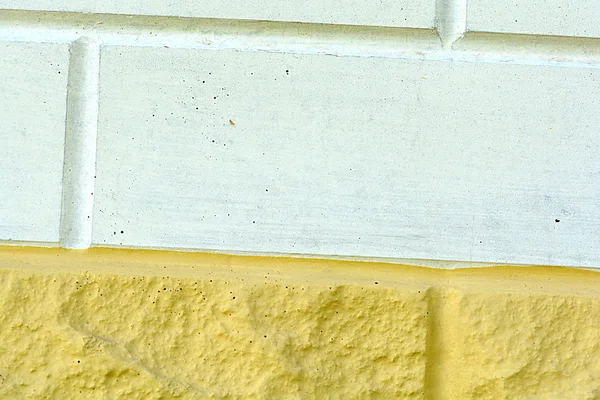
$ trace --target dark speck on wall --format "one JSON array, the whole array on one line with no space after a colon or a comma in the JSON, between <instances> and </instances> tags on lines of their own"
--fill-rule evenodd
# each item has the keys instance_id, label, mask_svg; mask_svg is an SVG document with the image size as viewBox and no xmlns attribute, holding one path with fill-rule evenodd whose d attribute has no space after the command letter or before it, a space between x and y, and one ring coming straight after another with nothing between
<instances>
[{"instance_id":1,"label":"dark speck on wall","mask_svg":"<svg viewBox=\"0 0 600 400\"><path fill-rule=\"evenodd\" d=\"M555 222L558 223L561 221L559 219L555 219Z\"/></svg>"}]
</instances>

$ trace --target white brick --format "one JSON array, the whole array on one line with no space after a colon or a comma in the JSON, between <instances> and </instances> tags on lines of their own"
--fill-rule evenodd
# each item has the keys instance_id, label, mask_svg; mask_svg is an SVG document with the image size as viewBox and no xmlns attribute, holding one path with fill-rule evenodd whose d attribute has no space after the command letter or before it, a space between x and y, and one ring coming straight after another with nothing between
<instances>
[{"instance_id":1,"label":"white brick","mask_svg":"<svg viewBox=\"0 0 600 400\"><path fill-rule=\"evenodd\" d=\"M555 0L541 2L513 0L500 1L488 0L468 0L467 7L467 29L471 31L499 32L529 34L592 37L600 37L600 0L581 0L570 2Z\"/></svg>"},{"instance_id":2,"label":"white brick","mask_svg":"<svg viewBox=\"0 0 600 400\"><path fill-rule=\"evenodd\" d=\"M598 69L428 61L151 48L106 47L103 51L93 243L111 245L487 261L493 262L600 265L600 184L600 140L597 133L600 122L600 85Z\"/></svg>"},{"instance_id":3,"label":"white brick","mask_svg":"<svg viewBox=\"0 0 600 400\"><path fill-rule=\"evenodd\" d=\"M424 28L434 27L435 0L378 0L367 3L355 0L339 0L333 1L311 0L290 2L282 1L258 0L241 1L237 0L206 0L201 2L194 0L180 0L176 2L164 0L139 0L119 1L113 0L100 2L88 0L37 0L33 1L13 0L0 0L0 9L40 10L94 13L145 15L256 20L289 21L317 23Z\"/></svg>"},{"instance_id":4,"label":"white brick","mask_svg":"<svg viewBox=\"0 0 600 400\"><path fill-rule=\"evenodd\" d=\"M59 227L61 204L64 131L68 66L68 46L62 45L14 43L0 42L0 74L2 78L0 96L0 240L15 240L57 242L59 238Z\"/></svg>"}]
</instances>

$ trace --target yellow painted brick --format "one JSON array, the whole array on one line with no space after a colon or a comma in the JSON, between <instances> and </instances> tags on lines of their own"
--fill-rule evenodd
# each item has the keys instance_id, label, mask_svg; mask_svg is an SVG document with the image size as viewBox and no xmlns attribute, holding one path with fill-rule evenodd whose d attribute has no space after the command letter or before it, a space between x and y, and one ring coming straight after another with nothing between
<instances>
[{"instance_id":1,"label":"yellow painted brick","mask_svg":"<svg viewBox=\"0 0 600 400\"><path fill-rule=\"evenodd\" d=\"M247 257L207 254L98 249L82 251L0 247L0 398L129 398L151 399L258 398L543 399L600 399L600 273L562 268L530 267L496 267L450 271L389 264L309 259Z\"/></svg>"},{"instance_id":2,"label":"yellow painted brick","mask_svg":"<svg viewBox=\"0 0 600 400\"><path fill-rule=\"evenodd\" d=\"M491 286L489 292L471 291L449 291L445 293L444 316L446 337L442 339L446 354L448 378L446 383L447 391L443 398L460 399L600 399L600 298L582 294L547 294L520 292L515 293L495 292Z\"/></svg>"},{"instance_id":3,"label":"yellow painted brick","mask_svg":"<svg viewBox=\"0 0 600 400\"><path fill-rule=\"evenodd\" d=\"M403 285L387 286L370 281L369 285L302 281L296 278L287 278L275 271L251 270L253 277L230 270L214 278L205 269L193 277L170 276L173 268L155 266L159 275L127 275L74 272L19 270L0 270L0 317L0 398L73 398L81 394L88 398L129 398L134 399L191 398L423 398L428 314L427 286ZM90 267L82 262L81 269ZM217 269L229 266L225 262Z\"/></svg>"}]
</instances>

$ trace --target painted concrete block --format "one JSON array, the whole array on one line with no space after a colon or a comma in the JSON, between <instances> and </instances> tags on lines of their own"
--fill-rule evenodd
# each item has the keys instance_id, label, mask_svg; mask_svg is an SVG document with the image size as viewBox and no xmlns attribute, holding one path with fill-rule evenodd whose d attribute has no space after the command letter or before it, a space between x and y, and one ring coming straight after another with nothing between
<instances>
[{"instance_id":1,"label":"painted concrete block","mask_svg":"<svg viewBox=\"0 0 600 400\"><path fill-rule=\"evenodd\" d=\"M580 0L572 2L566 2L558 0L546 1L530 1L524 2L517 0L510 0L501 2L488 0L468 0L467 5L467 29L473 31L515 33L541 35L551 35L589 37L600 37L600 2L596 0Z\"/></svg>"},{"instance_id":2,"label":"painted concrete block","mask_svg":"<svg viewBox=\"0 0 600 400\"><path fill-rule=\"evenodd\" d=\"M518 293L492 292L487 289L476 291L451 291L445 294L445 347L447 398L460 399L534 398L555 399L559 398L592 399L597 397L600 392L600 374L598 333L600 329L600 302L597 296L590 293L525 293L529 290L537 291L534 285Z\"/></svg>"},{"instance_id":3,"label":"painted concrete block","mask_svg":"<svg viewBox=\"0 0 600 400\"><path fill-rule=\"evenodd\" d=\"M65 118L68 63L68 45L39 44L16 42L0 42L0 74L2 78L0 99L0 240L58 242L61 207L62 182L65 129Z\"/></svg>"},{"instance_id":4,"label":"painted concrete block","mask_svg":"<svg viewBox=\"0 0 600 400\"><path fill-rule=\"evenodd\" d=\"M550 267L500 267L450 271L390 264L276 257L246 257L198 253L113 249L73 250L0 247L0 343L0 394L1 398L180 399L215 398L305 398L496 399L500 398L595 399L600 389L600 339L600 275L596 272Z\"/></svg>"},{"instance_id":5,"label":"painted concrete block","mask_svg":"<svg viewBox=\"0 0 600 400\"><path fill-rule=\"evenodd\" d=\"M133 258L110 259L103 267L119 266L121 275L83 272L99 261L93 256L81 261L76 271L43 271L0 269L0 281L11 283L0 288L0 336L3 346L0 356L0 395L4 398L74 398L187 399L210 398L386 398L425 399L426 346L429 308L425 285L376 286L370 278L368 285L325 283L280 274L277 267L245 268L229 264L222 274L207 264L200 271L181 276L182 269L169 262L154 266L148 258L139 267L159 273L134 273L122 263ZM50 261L54 267L72 257L63 253ZM0 260L2 267L16 267L17 263L6 263Z\"/></svg>"},{"instance_id":6,"label":"painted concrete block","mask_svg":"<svg viewBox=\"0 0 600 400\"><path fill-rule=\"evenodd\" d=\"M600 122L600 83L596 69L320 56L119 47L107 47L102 54L97 170L93 238L96 245L440 259L592 266L600 264L600 212L596 202L600 195L600 141L596 133Z\"/></svg>"},{"instance_id":7,"label":"painted concrete block","mask_svg":"<svg viewBox=\"0 0 600 400\"><path fill-rule=\"evenodd\" d=\"M110 14L124 14L166 16L279 21L355 25L383 26L421 28L433 28L435 15L435 0L390 0L374 1L367 3L355 0L340 0L324 2L319 0L298 1L294 2L278 1L253 0L242 2L234 0L211 0L200 2L192 0L180 0L176 2L164 0L131 0L126 2L113 0L101 2L86 0L37 0L24 2L20 0L0 0L0 9L41 10Z\"/></svg>"}]
</instances>

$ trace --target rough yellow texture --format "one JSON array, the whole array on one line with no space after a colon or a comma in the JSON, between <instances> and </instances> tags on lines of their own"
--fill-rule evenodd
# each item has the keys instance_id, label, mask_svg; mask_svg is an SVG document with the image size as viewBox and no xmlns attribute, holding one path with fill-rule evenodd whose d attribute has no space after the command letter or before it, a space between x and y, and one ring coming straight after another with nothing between
<instances>
[{"instance_id":1,"label":"rough yellow texture","mask_svg":"<svg viewBox=\"0 0 600 400\"><path fill-rule=\"evenodd\" d=\"M486 293L469 291L449 293L446 299L448 340L444 347L448 350L448 371L455 371L449 386L449 398L462 399L600 399L600 302L598 297L570 295L511 293Z\"/></svg>"},{"instance_id":2,"label":"rough yellow texture","mask_svg":"<svg viewBox=\"0 0 600 400\"><path fill-rule=\"evenodd\" d=\"M512 267L449 271L385 264L102 249L79 251L3 247L0 256L0 398L196 399L259 398L269 399L380 398L421 399L600 399L600 275L594 272L560 268Z\"/></svg>"},{"instance_id":3,"label":"rough yellow texture","mask_svg":"<svg viewBox=\"0 0 600 400\"><path fill-rule=\"evenodd\" d=\"M354 285L319 282L310 283L284 277L274 270L254 271L254 277L230 272L214 277L205 270L193 277L170 276L169 267L155 265L161 276L100 274L91 272L49 273L27 270L2 270L0 298L1 386L2 397L74 398L81 393L90 398L254 398L305 398L389 396L407 398L422 398L426 361L427 311L426 286L405 285L392 288L375 285Z\"/></svg>"}]
</instances>

